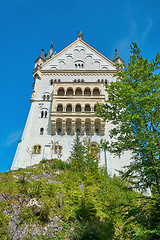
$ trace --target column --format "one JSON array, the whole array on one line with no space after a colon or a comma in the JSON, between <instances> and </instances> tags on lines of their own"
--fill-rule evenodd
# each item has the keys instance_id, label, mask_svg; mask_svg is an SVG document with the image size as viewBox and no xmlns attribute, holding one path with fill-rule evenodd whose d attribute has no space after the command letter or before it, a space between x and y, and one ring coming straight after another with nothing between
<instances>
[{"instance_id":1,"label":"column","mask_svg":"<svg viewBox=\"0 0 160 240\"><path fill-rule=\"evenodd\" d=\"M66 120L62 120L62 135L65 135L66 133Z\"/></svg>"}]
</instances>

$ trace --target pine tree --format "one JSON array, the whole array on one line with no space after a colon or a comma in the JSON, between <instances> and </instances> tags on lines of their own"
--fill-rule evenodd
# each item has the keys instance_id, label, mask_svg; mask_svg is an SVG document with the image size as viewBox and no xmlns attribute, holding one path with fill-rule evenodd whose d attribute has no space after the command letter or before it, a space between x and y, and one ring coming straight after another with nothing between
<instances>
[{"instance_id":1,"label":"pine tree","mask_svg":"<svg viewBox=\"0 0 160 240\"><path fill-rule=\"evenodd\" d=\"M83 144L80 140L80 138L79 134L77 134L75 139L74 140L70 155L69 159L68 160L74 170L79 171L83 171L85 167L85 148Z\"/></svg>"}]
</instances>

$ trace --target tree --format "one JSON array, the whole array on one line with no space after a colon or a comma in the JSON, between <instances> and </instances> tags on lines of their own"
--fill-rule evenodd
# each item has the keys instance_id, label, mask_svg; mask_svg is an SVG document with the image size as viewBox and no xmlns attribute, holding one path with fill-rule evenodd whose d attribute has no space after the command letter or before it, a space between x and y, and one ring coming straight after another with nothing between
<instances>
[{"instance_id":1,"label":"tree","mask_svg":"<svg viewBox=\"0 0 160 240\"><path fill-rule=\"evenodd\" d=\"M86 138L82 141L80 141L80 136L77 134L75 139L74 140L71 152L71 154L68 160L71 164L73 169L77 171L82 171L89 170L93 173L97 173L98 169L99 155L99 148L91 145L91 141L90 138Z\"/></svg>"},{"instance_id":2,"label":"tree","mask_svg":"<svg viewBox=\"0 0 160 240\"><path fill-rule=\"evenodd\" d=\"M98 104L98 115L113 124L113 127L110 131L111 143L105 141L102 145L106 147L110 152L120 156L125 150L132 150L132 161L125 171L124 176L129 178L136 177L138 186L146 188L150 187L153 193L156 189L156 191L160 197L160 117L160 73L157 73L160 66L160 54L156 55L155 60L149 62L147 58L143 58L136 43L132 43L131 48L131 53L129 62L127 65L119 66L119 70L116 75L118 78L116 82L111 82L110 86L106 86L106 90L108 94L108 100L103 104Z\"/></svg>"},{"instance_id":3,"label":"tree","mask_svg":"<svg viewBox=\"0 0 160 240\"><path fill-rule=\"evenodd\" d=\"M72 147L70 156L68 161L69 161L74 169L79 171L84 170L85 164L85 156L84 158L85 152L85 148L80 140L80 136L77 134L75 139L74 140L73 145Z\"/></svg>"}]
</instances>

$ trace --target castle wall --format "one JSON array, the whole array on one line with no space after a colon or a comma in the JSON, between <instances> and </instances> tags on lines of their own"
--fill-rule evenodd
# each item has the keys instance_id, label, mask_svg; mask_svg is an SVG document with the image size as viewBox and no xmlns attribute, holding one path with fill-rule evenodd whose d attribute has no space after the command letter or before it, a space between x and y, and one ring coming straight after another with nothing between
<instances>
[{"instance_id":1,"label":"castle wall","mask_svg":"<svg viewBox=\"0 0 160 240\"><path fill-rule=\"evenodd\" d=\"M104 89L106 84L110 84L111 81L116 81L116 78L113 76L116 71L116 66L95 51L95 52L81 41L76 41L70 47L58 54L45 61L40 59L36 61L34 72L35 83L33 87L33 92L31 100L31 107L21 140L18 146L11 169L17 169L33 165L40 162L43 159L61 158L64 162L68 159L76 133L78 132L82 141L88 136L92 143L99 145L101 139L110 140L108 131L111 129L110 123L104 123L103 120L97 117L95 105L98 102L103 103L108 96ZM124 154L121 159L115 158L108 152L100 149L100 165L107 167L109 173L112 175L123 167L129 163L130 153Z\"/></svg>"}]
</instances>

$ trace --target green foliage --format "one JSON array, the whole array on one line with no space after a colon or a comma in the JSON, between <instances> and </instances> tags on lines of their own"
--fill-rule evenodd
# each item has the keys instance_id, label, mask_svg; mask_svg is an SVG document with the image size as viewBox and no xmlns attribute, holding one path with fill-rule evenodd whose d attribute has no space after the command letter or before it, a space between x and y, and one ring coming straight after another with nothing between
<instances>
[{"instance_id":1,"label":"green foliage","mask_svg":"<svg viewBox=\"0 0 160 240\"><path fill-rule=\"evenodd\" d=\"M124 177L126 177L133 183L136 176L136 187L154 189L160 196L160 177L159 173L160 169L160 90L160 73L156 73L155 71L160 68L160 56L158 53L155 59L150 62L140 54L140 50L135 43L132 43L130 60L128 64L121 66L121 70L116 74L119 78L117 82L113 82L108 86L105 87L109 97L105 104L98 104L98 115L108 121L115 125L110 132L110 137L114 139L111 143L107 142L103 142L103 147L116 155L120 155L126 150L131 150L133 155L133 161L127 168Z\"/></svg>"},{"instance_id":2,"label":"green foliage","mask_svg":"<svg viewBox=\"0 0 160 240\"><path fill-rule=\"evenodd\" d=\"M89 170L93 173L98 171L98 163L99 161L98 156L99 150L97 147L93 147L91 146L91 142L89 138L87 138L83 141L84 142L80 141L80 137L77 133L75 140L74 138L74 143L72 148L70 157L69 157L68 161L70 164L73 171L79 171L84 172Z\"/></svg>"},{"instance_id":3,"label":"green foliage","mask_svg":"<svg viewBox=\"0 0 160 240\"><path fill-rule=\"evenodd\" d=\"M70 160L68 160L73 170L78 171L84 171L85 165L85 161L84 157L85 153L85 148L80 140L80 136L77 134L75 139L74 140L74 141L71 152L69 159Z\"/></svg>"},{"instance_id":4,"label":"green foliage","mask_svg":"<svg viewBox=\"0 0 160 240\"><path fill-rule=\"evenodd\" d=\"M92 155L90 145L88 143L88 150L85 151L85 171L77 171L72 168L70 163L66 171L56 171L51 167L57 160L47 161L29 169L23 169L9 173L16 176L15 180L8 175L8 179L12 179L12 181L6 182L1 181L1 189L7 200L0 202L0 212L3 213L0 217L2 224L0 227L1 240L10 236L10 232L7 226L14 213L15 209L20 209L20 215L17 223L17 227L21 224L20 228L24 226L28 226L28 234L24 239L30 239L51 240L50 229L46 234L42 233L36 236L32 236L33 231L32 226L41 227L51 227L50 223L50 219L59 218L57 223L61 228L60 233L58 230L54 239L86 240L90 239L111 240L118 239L125 240L136 239L140 240L142 239L147 240L158 239L159 235L159 203L156 199L144 198L138 193L134 192L127 182L116 176L112 178L108 175L106 169L94 168L95 155ZM10 189L15 188L14 196L9 193L5 194L5 188L8 189L7 184L10 185ZM31 206L27 204L34 198L35 198L40 206ZM19 187L21 190L23 185L27 185L25 191L20 192ZM6 180L6 175L2 179ZM45 177L40 179L41 175ZM87 143L85 147L87 148Z\"/></svg>"},{"instance_id":5,"label":"green foliage","mask_svg":"<svg viewBox=\"0 0 160 240\"><path fill-rule=\"evenodd\" d=\"M84 199L82 199L80 205L76 211L74 212L76 212L76 216L78 220L83 221L90 221L94 218L95 218L97 211L94 205L94 203L90 202L86 202L86 200Z\"/></svg>"},{"instance_id":6,"label":"green foliage","mask_svg":"<svg viewBox=\"0 0 160 240\"><path fill-rule=\"evenodd\" d=\"M61 161L63 160L55 159L55 161L53 165L51 167L52 169L56 169L65 170L69 168L69 164L65 162Z\"/></svg>"}]
</instances>

